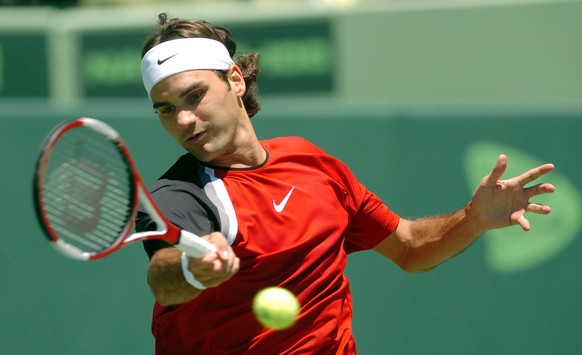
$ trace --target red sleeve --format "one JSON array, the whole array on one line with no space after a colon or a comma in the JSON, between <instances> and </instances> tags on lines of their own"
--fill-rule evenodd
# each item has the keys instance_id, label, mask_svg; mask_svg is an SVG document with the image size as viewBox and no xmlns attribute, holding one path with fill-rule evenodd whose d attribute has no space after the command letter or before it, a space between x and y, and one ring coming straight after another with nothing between
<instances>
[{"instance_id":1,"label":"red sleeve","mask_svg":"<svg viewBox=\"0 0 582 355\"><path fill-rule=\"evenodd\" d=\"M382 200L360 183L352 172L344 163L326 154L319 156L320 163L323 167L344 189L344 206L350 217L350 224L345 237L344 249L348 253L364 250L372 249L394 231L398 225L400 217L383 204Z\"/></svg>"},{"instance_id":2,"label":"red sleeve","mask_svg":"<svg viewBox=\"0 0 582 355\"><path fill-rule=\"evenodd\" d=\"M357 213L352 217L350 225L349 233L344 244L344 248L347 253L350 253L362 250L372 249L394 231L398 225L400 217L389 209L375 194L366 190L365 196Z\"/></svg>"}]
</instances>

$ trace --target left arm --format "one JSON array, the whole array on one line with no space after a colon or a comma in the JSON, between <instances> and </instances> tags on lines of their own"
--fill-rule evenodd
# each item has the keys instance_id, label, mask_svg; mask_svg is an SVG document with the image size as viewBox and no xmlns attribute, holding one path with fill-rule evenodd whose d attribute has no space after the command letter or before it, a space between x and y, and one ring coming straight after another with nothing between
<instances>
[{"instance_id":1,"label":"left arm","mask_svg":"<svg viewBox=\"0 0 582 355\"><path fill-rule=\"evenodd\" d=\"M487 230L519 224L524 231L529 231L531 223L524 217L525 212L540 214L547 214L551 211L550 207L529 202L530 198L541 194L554 192L555 188L552 184L542 183L529 187L524 186L555 169L552 164L545 164L524 173L519 176L506 180L499 180L507 168L507 156L500 155L492 171L482 179L474 192L470 201L464 208L453 213L414 220L402 219L394 232L373 249L392 260L407 272L427 271L465 250Z\"/></svg>"}]
</instances>

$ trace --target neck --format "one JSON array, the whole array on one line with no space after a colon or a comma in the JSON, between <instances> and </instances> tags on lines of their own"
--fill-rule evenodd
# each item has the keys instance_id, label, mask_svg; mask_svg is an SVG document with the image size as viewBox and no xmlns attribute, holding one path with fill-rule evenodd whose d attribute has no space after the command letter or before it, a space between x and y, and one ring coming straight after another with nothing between
<instances>
[{"instance_id":1,"label":"neck","mask_svg":"<svg viewBox=\"0 0 582 355\"><path fill-rule=\"evenodd\" d=\"M257 140L253 147L250 147L245 150L244 154L237 154L227 155L211 164L222 167L233 168L251 168L256 167L264 163L267 157L267 153Z\"/></svg>"},{"instance_id":2,"label":"neck","mask_svg":"<svg viewBox=\"0 0 582 355\"><path fill-rule=\"evenodd\" d=\"M267 158L267 154L252 129L247 131L243 134L239 133L236 139L228 150L218 158L207 162L210 164L218 167L231 168L250 168L258 166L264 163Z\"/></svg>"}]
</instances>

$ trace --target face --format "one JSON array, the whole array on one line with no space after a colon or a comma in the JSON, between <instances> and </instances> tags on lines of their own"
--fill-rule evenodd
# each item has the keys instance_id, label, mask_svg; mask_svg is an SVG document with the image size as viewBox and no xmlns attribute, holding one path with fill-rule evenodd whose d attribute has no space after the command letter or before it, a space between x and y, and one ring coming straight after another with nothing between
<instances>
[{"instance_id":1,"label":"face","mask_svg":"<svg viewBox=\"0 0 582 355\"><path fill-rule=\"evenodd\" d=\"M153 106L165 130L185 149L201 161L218 166L232 166L238 156L244 151L245 143L245 127L248 117L240 99L244 93L244 80L237 66L233 66L227 74L228 83L218 77L217 73L207 70L196 70L179 73L161 81L152 88L151 95Z\"/></svg>"}]
</instances>

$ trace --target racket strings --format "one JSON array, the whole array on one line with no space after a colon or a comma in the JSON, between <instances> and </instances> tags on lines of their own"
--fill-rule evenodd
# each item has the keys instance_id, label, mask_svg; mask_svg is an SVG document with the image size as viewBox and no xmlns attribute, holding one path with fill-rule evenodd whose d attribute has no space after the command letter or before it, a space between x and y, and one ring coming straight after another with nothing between
<instances>
[{"instance_id":1,"label":"racket strings","mask_svg":"<svg viewBox=\"0 0 582 355\"><path fill-rule=\"evenodd\" d=\"M46 215L53 228L63 241L87 252L99 252L113 245L118 241L130 222L134 199L133 180L125 158L115 143L104 136L88 128L81 126L68 131L58 140L51 153L44 176L43 195L43 203Z\"/></svg>"}]
</instances>

